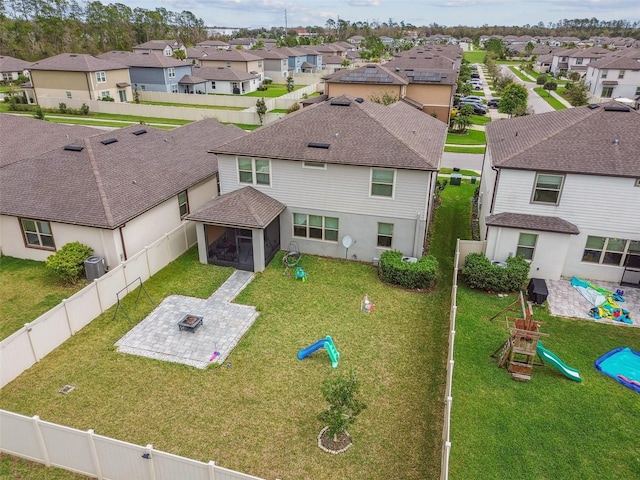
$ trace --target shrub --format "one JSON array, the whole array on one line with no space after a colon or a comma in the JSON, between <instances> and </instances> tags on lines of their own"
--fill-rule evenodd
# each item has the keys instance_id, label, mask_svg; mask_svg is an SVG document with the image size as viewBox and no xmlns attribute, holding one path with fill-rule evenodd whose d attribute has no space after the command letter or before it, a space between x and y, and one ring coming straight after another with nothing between
<instances>
[{"instance_id":1,"label":"shrub","mask_svg":"<svg viewBox=\"0 0 640 480\"><path fill-rule=\"evenodd\" d=\"M466 283L469 287L484 290L498 292L508 292L517 291L523 288L528 277L530 264L521 256L508 258L506 262L507 266L494 265L484 254L476 253L471 253L465 257L465 265L461 272Z\"/></svg>"},{"instance_id":2,"label":"shrub","mask_svg":"<svg viewBox=\"0 0 640 480\"><path fill-rule=\"evenodd\" d=\"M50 269L64 281L73 284L77 283L84 271L84 261L91 256L93 252L92 248L82 244L76 241L76 242L67 243L54 254L48 257L45 263L46 267Z\"/></svg>"},{"instance_id":3,"label":"shrub","mask_svg":"<svg viewBox=\"0 0 640 480\"><path fill-rule=\"evenodd\" d=\"M379 273L383 281L401 286L408 289L428 288L434 285L436 279L438 267L438 260L432 255L423 256L415 263L411 263L402 261L403 254L398 251L386 251L380 256L379 265Z\"/></svg>"},{"instance_id":4,"label":"shrub","mask_svg":"<svg viewBox=\"0 0 640 480\"><path fill-rule=\"evenodd\" d=\"M300 105L299 103L295 103L291 105L286 111L287 114L292 113L300 109Z\"/></svg>"},{"instance_id":5,"label":"shrub","mask_svg":"<svg viewBox=\"0 0 640 480\"><path fill-rule=\"evenodd\" d=\"M549 77L547 75L541 74L543 75L539 75L536 81L537 85L543 85L548 81Z\"/></svg>"},{"instance_id":6,"label":"shrub","mask_svg":"<svg viewBox=\"0 0 640 480\"><path fill-rule=\"evenodd\" d=\"M45 116L43 111L41 107L38 105L35 110L34 117L34 118L42 120L45 120Z\"/></svg>"},{"instance_id":7,"label":"shrub","mask_svg":"<svg viewBox=\"0 0 640 480\"><path fill-rule=\"evenodd\" d=\"M265 78L263 82L265 85L269 85L272 84L273 80L269 78Z\"/></svg>"},{"instance_id":8,"label":"shrub","mask_svg":"<svg viewBox=\"0 0 640 480\"><path fill-rule=\"evenodd\" d=\"M58 108L59 112L64 114L67 113L68 109L67 105L64 103L59 103L59 107Z\"/></svg>"},{"instance_id":9,"label":"shrub","mask_svg":"<svg viewBox=\"0 0 640 480\"><path fill-rule=\"evenodd\" d=\"M328 409L318 414L318 419L326 423L328 428L327 435L334 438L338 435L345 432L349 425L354 423L358 414L367 407L358 397L359 389L359 381L355 372L351 369L348 376L339 375L333 378L329 378L323 382L322 391L324 398L329 405Z\"/></svg>"},{"instance_id":10,"label":"shrub","mask_svg":"<svg viewBox=\"0 0 640 480\"><path fill-rule=\"evenodd\" d=\"M80 111L82 115L88 115L89 113L89 107L87 104L83 103L80 108Z\"/></svg>"}]
</instances>

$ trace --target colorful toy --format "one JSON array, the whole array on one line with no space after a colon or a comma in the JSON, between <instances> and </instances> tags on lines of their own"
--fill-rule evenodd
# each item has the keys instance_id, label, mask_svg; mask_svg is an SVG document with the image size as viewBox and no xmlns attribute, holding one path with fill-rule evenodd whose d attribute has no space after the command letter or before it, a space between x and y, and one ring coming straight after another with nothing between
<instances>
[{"instance_id":1,"label":"colorful toy","mask_svg":"<svg viewBox=\"0 0 640 480\"><path fill-rule=\"evenodd\" d=\"M375 306L369 299L367 294L365 294L361 302L361 311L366 313L370 313L374 310Z\"/></svg>"},{"instance_id":2,"label":"colorful toy","mask_svg":"<svg viewBox=\"0 0 640 480\"><path fill-rule=\"evenodd\" d=\"M297 265L295 274L296 278L302 280L304 283L307 279L307 273L300 267L298 266Z\"/></svg>"},{"instance_id":3,"label":"colorful toy","mask_svg":"<svg viewBox=\"0 0 640 480\"><path fill-rule=\"evenodd\" d=\"M331 360L332 364L332 368L336 368L338 365L338 359L340 355L336 348L332 339L330 336L326 336L325 338L321 339L308 347L300 350L297 355L297 359L301 360L308 356L312 353L321 348L325 348Z\"/></svg>"}]
</instances>

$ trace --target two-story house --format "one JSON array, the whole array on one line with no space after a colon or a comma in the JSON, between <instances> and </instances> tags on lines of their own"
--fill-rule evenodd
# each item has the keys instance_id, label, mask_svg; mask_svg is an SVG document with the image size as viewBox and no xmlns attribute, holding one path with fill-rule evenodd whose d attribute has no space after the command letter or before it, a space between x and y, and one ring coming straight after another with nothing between
<instances>
[{"instance_id":1,"label":"two-story house","mask_svg":"<svg viewBox=\"0 0 640 480\"><path fill-rule=\"evenodd\" d=\"M116 102L126 102L132 98L131 82L128 67L116 61L103 59L87 54L64 53L35 62L30 65L31 88L25 88L27 94L36 104L40 98L47 97L64 100L65 99L99 100L112 99Z\"/></svg>"},{"instance_id":2,"label":"two-story house","mask_svg":"<svg viewBox=\"0 0 640 480\"><path fill-rule=\"evenodd\" d=\"M98 55L98 58L109 60L128 66L132 86L134 90L162 92L167 93L179 93L179 80L186 75L191 75L192 69L190 64L172 57L153 52L134 53L123 51L112 51Z\"/></svg>"},{"instance_id":3,"label":"two-story house","mask_svg":"<svg viewBox=\"0 0 640 480\"><path fill-rule=\"evenodd\" d=\"M2 55L0 58L0 69L1 81L10 82L17 80L21 75L25 76L29 76L28 68L32 63L9 56Z\"/></svg>"},{"instance_id":4,"label":"two-story house","mask_svg":"<svg viewBox=\"0 0 640 480\"><path fill-rule=\"evenodd\" d=\"M510 256L521 255L531 262L530 276L555 280L561 277L577 277L604 281L638 283L640 279L640 144L640 113L617 102L610 102L503 120L486 125L487 144L479 196L479 219L481 236L486 242L486 255L490 260L503 261Z\"/></svg>"},{"instance_id":5,"label":"two-story house","mask_svg":"<svg viewBox=\"0 0 640 480\"><path fill-rule=\"evenodd\" d=\"M248 51L235 49L225 50L213 50L209 49L206 53L206 56L199 57L199 63L201 67L226 67L245 72L259 75L262 81L264 77L264 62L262 58Z\"/></svg>"},{"instance_id":6,"label":"two-story house","mask_svg":"<svg viewBox=\"0 0 640 480\"><path fill-rule=\"evenodd\" d=\"M186 54L186 46L181 42L177 40L153 40L134 46L132 49L134 53L157 53L163 56L172 57L177 50L181 50Z\"/></svg>"},{"instance_id":7,"label":"two-story house","mask_svg":"<svg viewBox=\"0 0 640 480\"><path fill-rule=\"evenodd\" d=\"M289 74L289 57L284 53L277 50L279 49L257 49L252 51L252 53L262 58L263 60L265 78L286 78Z\"/></svg>"},{"instance_id":8,"label":"two-story house","mask_svg":"<svg viewBox=\"0 0 640 480\"><path fill-rule=\"evenodd\" d=\"M227 265L251 271L261 271L278 250L293 246L303 253L372 262L385 250L394 249L412 257L419 257L423 254L426 231L431 220L437 175L446 137L447 125L401 102L386 106L354 97L342 96L306 107L252 132L245 137L211 149L217 156L221 195L187 217L197 223L200 262Z\"/></svg>"},{"instance_id":9,"label":"two-story house","mask_svg":"<svg viewBox=\"0 0 640 480\"><path fill-rule=\"evenodd\" d=\"M183 91L187 93L207 93L230 94L244 94L253 92L257 90L261 83L261 78L259 74L248 72L227 67L217 66L219 67L193 67L193 76L188 79L183 78L180 82ZM191 81L195 78L195 82Z\"/></svg>"},{"instance_id":10,"label":"two-story house","mask_svg":"<svg viewBox=\"0 0 640 480\"><path fill-rule=\"evenodd\" d=\"M2 134L2 154L17 160L1 163L2 193L0 197L0 244L4 255L42 261L66 243L78 241L91 247L96 256L104 258L107 267L112 267L133 256L165 234L181 225L186 215L218 195L216 157L206 152L209 148L247 134L236 126L224 126L210 118L168 131L137 125L107 132L86 127L52 128L44 121L4 114L0 116L0 129L4 132L16 132L15 136ZM196 239L194 226L187 228L194 244ZM25 148L25 139L36 139Z\"/></svg>"},{"instance_id":11,"label":"two-story house","mask_svg":"<svg viewBox=\"0 0 640 480\"><path fill-rule=\"evenodd\" d=\"M603 98L612 98L623 97L635 100L640 100L640 49L634 48L629 48L624 50L613 52L603 58L590 63L587 67L585 82L593 96Z\"/></svg>"}]
</instances>

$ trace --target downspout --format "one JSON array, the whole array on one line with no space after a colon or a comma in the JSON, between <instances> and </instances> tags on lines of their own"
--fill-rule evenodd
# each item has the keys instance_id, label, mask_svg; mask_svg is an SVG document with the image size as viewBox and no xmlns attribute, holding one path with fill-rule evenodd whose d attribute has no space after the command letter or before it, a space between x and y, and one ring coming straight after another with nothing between
<instances>
[{"instance_id":1,"label":"downspout","mask_svg":"<svg viewBox=\"0 0 640 480\"><path fill-rule=\"evenodd\" d=\"M126 247L123 232L123 228L127 225L125 224L118 227L118 229L120 236L122 250L124 258L123 261L126 261L128 258L126 250Z\"/></svg>"},{"instance_id":2,"label":"downspout","mask_svg":"<svg viewBox=\"0 0 640 480\"><path fill-rule=\"evenodd\" d=\"M90 72L85 72L85 77L87 81L88 90L89 96L89 100L93 100L91 97L91 86L89 78Z\"/></svg>"}]
</instances>

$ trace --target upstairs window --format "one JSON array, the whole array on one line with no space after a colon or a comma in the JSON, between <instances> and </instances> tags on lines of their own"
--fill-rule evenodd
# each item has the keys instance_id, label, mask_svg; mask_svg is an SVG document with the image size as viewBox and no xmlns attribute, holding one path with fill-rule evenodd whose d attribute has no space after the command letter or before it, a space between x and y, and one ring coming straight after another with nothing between
<instances>
[{"instance_id":1,"label":"upstairs window","mask_svg":"<svg viewBox=\"0 0 640 480\"><path fill-rule=\"evenodd\" d=\"M106 73L103 71L99 71L97 72L96 73L96 79L97 83L106 83Z\"/></svg>"},{"instance_id":2,"label":"upstairs window","mask_svg":"<svg viewBox=\"0 0 640 480\"><path fill-rule=\"evenodd\" d=\"M620 70L618 74L618 79L623 79L625 75L625 70Z\"/></svg>"},{"instance_id":3,"label":"upstairs window","mask_svg":"<svg viewBox=\"0 0 640 480\"><path fill-rule=\"evenodd\" d=\"M606 79L608 74L608 70L607 69L603 69L602 72L602 74L601 78Z\"/></svg>"},{"instance_id":4,"label":"upstairs window","mask_svg":"<svg viewBox=\"0 0 640 480\"><path fill-rule=\"evenodd\" d=\"M270 160L258 159L246 157L238 157L237 163L238 165L238 175L239 183L244 183L262 185L270 185Z\"/></svg>"},{"instance_id":5,"label":"upstairs window","mask_svg":"<svg viewBox=\"0 0 640 480\"><path fill-rule=\"evenodd\" d=\"M175 68L173 67L169 67L168 70L168 77L171 78L175 78L176 74Z\"/></svg>"},{"instance_id":6,"label":"upstairs window","mask_svg":"<svg viewBox=\"0 0 640 480\"><path fill-rule=\"evenodd\" d=\"M532 202L537 203L552 204L557 205L559 202L564 179L563 175L537 174L535 186L532 199Z\"/></svg>"},{"instance_id":7,"label":"upstairs window","mask_svg":"<svg viewBox=\"0 0 640 480\"><path fill-rule=\"evenodd\" d=\"M189 208L187 191L186 190L184 191L179 193L178 196L178 202L179 206L180 218L182 218L188 214L189 212Z\"/></svg>"},{"instance_id":8,"label":"upstairs window","mask_svg":"<svg viewBox=\"0 0 640 480\"><path fill-rule=\"evenodd\" d=\"M374 169L371 170L371 196L379 196L393 198L394 188L395 171L386 169Z\"/></svg>"},{"instance_id":9,"label":"upstairs window","mask_svg":"<svg viewBox=\"0 0 640 480\"><path fill-rule=\"evenodd\" d=\"M55 245L51 229L50 222L27 219L21 219L21 224L24 240L27 247L47 249L48 250L55 250Z\"/></svg>"}]
</instances>

